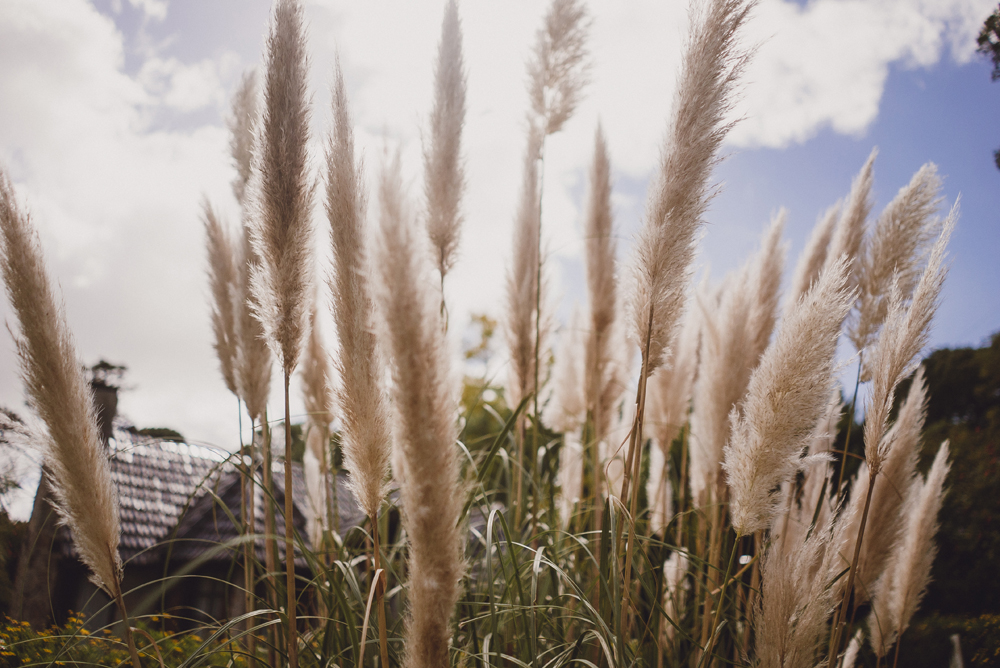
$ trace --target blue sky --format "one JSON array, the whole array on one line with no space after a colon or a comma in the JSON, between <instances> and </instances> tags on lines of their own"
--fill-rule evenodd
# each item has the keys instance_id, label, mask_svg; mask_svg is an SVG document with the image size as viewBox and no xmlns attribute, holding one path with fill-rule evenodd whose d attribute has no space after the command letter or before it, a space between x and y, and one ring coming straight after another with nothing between
<instances>
[{"instance_id":1,"label":"blue sky","mask_svg":"<svg viewBox=\"0 0 1000 668\"><path fill-rule=\"evenodd\" d=\"M224 387L211 348L199 199L204 193L236 224L225 123L230 94L244 69L259 64L270 7L265 0L68 0L58 4L7 0L0 4L0 159L38 226L51 270L61 287L82 359L91 364L101 357L130 366L129 389L120 409L140 426L172 426L194 441L226 446L235 442L235 403ZM699 263L717 279L752 252L763 227L780 206L788 208L789 271L819 213L843 195L875 145L875 215L924 162L938 164L948 206L961 194L963 213L951 245L952 269L931 338L932 346L978 344L1000 327L1000 176L991 155L1000 144L1000 84L990 83L988 63L973 53L975 32L993 6L992 0L761 0L746 35L760 49L747 72L738 114L744 118L727 142L716 176L725 185L709 212ZM599 118L605 129L615 173L615 203L622 261L627 262L668 119L687 21L687 1L592 1L592 81L577 113L547 147L544 232L562 315L583 298L580 228L593 133ZM546 3L531 0L460 2L469 79L469 109L465 140L469 182L460 262L448 285L448 298L461 321L480 310L499 318L519 179L526 103L524 65ZM431 71L444 1L305 2L309 28L315 157L321 156L334 54L339 48L368 177L376 173L385 145L400 148L412 196L420 193L420 142L431 100ZM23 401L10 341L0 344L0 404L19 409ZM317 215L320 262L327 244L322 219ZM2 303L0 317L10 321L9 307ZM293 391L293 413L302 405Z\"/></svg>"}]
</instances>

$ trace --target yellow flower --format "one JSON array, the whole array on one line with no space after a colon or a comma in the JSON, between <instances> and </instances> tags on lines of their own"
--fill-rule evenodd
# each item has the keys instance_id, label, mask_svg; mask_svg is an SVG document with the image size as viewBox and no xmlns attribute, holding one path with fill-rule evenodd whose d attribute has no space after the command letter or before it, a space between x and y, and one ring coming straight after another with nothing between
<instances>
[{"instance_id":1,"label":"yellow flower","mask_svg":"<svg viewBox=\"0 0 1000 668\"><path fill-rule=\"evenodd\" d=\"M80 633L83 635L87 636L91 634L90 633L87 629L80 629Z\"/></svg>"}]
</instances>

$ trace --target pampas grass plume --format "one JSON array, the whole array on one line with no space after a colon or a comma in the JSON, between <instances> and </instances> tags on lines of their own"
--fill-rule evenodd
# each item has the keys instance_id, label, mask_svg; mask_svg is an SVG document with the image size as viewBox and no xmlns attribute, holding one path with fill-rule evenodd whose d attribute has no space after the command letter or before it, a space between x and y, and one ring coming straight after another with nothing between
<instances>
[{"instance_id":1,"label":"pampas grass plume","mask_svg":"<svg viewBox=\"0 0 1000 668\"><path fill-rule=\"evenodd\" d=\"M930 324L939 303L940 292L947 272L945 261L947 244L958 217L958 202L956 202L944 223L942 231L930 252L929 258L908 307L904 304L902 295L896 282L892 291L887 316L880 335L870 357L872 387L865 414L864 438L866 459L873 475L878 474L892 441L883 438L896 387L901 380L913 370L914 359L927 343Z\"/></svg>"},{"instance_id":2,"label":"pampas grass plume","mask_svg":"<svg viewBox=\"0 0 1000 668\"><path fill-rule=\"evenodd\" d=\"M297 362L306 328L312 268L310 245L312 239L311 210L312 191L307 169L308 118L306 48L303 30L303 11L297 0L279 0L275 8L272 29L267 41L264 108L258 134L256 159L258 174L256 178L257 215L253 217L252 242L261 262L253 270L253 282L257 313L263 324L268 342L287 375L291 375Z\"/></svg>"},{"instance_id":3,"label":"pampas grass plume","mask_svg":"<svg viewBox=\"0 0 1000 668\"><path fill-rule=\"evenodd\" d=\"M848 286L853 287L858 284L862 251L864 239L866 222L872 207L873 165L879 150L874 147L867 160L852 182L851 190L843 207L826 256L826 265L836 262L844 254L849 261Z\"/></svg>"},{"instance_id":4,"label":"pampas grass plume","mask_svg":"<svg viewBox=\"0 0 1000 668\"><path fill-rule=\"evenodd\" d=\"M750 380L742 415L734 410L731 440L725 451L724 468L730 488L732 525L740 536L767 528L777 511L778 500L773 491L792 478L800 467L800 457L809 437L829 398L833 381L832 372L839 329L856 295L846 290L846 263L840 262L827 267L815 285L786 317L774 342L767 350Z\"/></svg>"},{"instance_id":5,"label":"pampas grass plume","mask_svg":"<svg viewBox=\"0 0 1000 668\"><path fill-rule=\"evenodd\" d=\"M926 163L914 175L908 185L903 187L878 218L861 259L859 278L860 294L857 317L848 330L848 337L859 351L868 347L874 340L882 323L886 318L892 285L894 280L905 301L909 299L919 278L928 247L938 231L939 222L933 217L941 202L939 194L942 184L934 164Z\"/></svg>"},{"instance_id":6,"label":"pampas grass plume","mask_svg":"<svg viewBox=\"0 0 1000 668\"><path fill-rule=\"evenodd\" d=\"M231 116L229 120L230 138L230 151L238 175L232 182L233 193L242 206L246 200L247 185L251 178L253 170L252 166L255 128L258 116L257 81L256 72L252 69L244 73L233 99Z\"/></svg>"},{"instance_id":7,"label":"pampas grass plume","mask_svg":"<svg viewBox=\"0 0 1000 668\"><path fill-rule=\"evenodd\" d=\"M582 90L587 81L589 67L586 58L587 54L586 43L588 26L586 8L580 0L553 0L544 21L543 27L538 31L532 59L529 65L529 93L533 112L543 136L558 132L573 113L580 100Z\"/></svg>"},{"instance_id":8,"label":"pampas grass plume","mask_svg":"<svg viewBox=\"0 0 1000 668\"><path fill-rule=\"evenodd\" d=\"M378 296L385 344L391 356L395 421L394 439L403 473L400 489L405 530L409 539L410 613L407 623L406 664L409 668L438 668L449 664L450 621L459 593L459 581L463 573L460 516L462 505L460 492L456 421L458 404L453 388L445 341L437 309L426 248L415 229L413 217L404 200L398 158L383 170L380 188L380 230L376 264L379 268Z\"/></svg>"},{"instance_id":9,"label":"pampas grass plume","mask_svg":"<svg viewBox=\"0 0 1000 668\"><path fill-rule=\"evenodd\" d=\"M327 149L327 169L326 212L330 225L334 261L330 279L333 312L339 346L336 364L340 381L335 393L342 420L342 447L351 489L365 513L374 519L386 491L386 482L389 471L391 439L387 398L379 383L383 368L375 333L375 306L369 278L370 273L365 224L365 201L361 169L354 162L354 142L346 90L338 59L336 66L333 93L333 111L334 127Z\"/></svg>"},{"instance_id":10,"label":"pampas grass plume","mask_svg":"<svg viewBox=\"0 0 1000 668\"><path fill-rule=\"evenodd\" d=\"M787 243L782 243L782 236L788 211L782 208L772 220L763 233L760 249L755 257L750 276L753 297L747 324L749 329L748 340L749 345L748 356L751 364L755 366L760 356L768 346L776 321L780 286L787 250Z\"/></svg>"},{"instance_id":11,"label":"pampas grass plume","mask_svg":"<svg viewBox=\"0 0 1000 668\"><path fill-rule=\"evenodd\" d=\"M213 299L211 317L215 348L224 380L229 391L239 396L234 369L237 357L236 306L234 298L237 287L237 272L232 241L209 203L206 199L203 203L203 220L207 236L209 281Z\"/></svg>"},{"instance_id":12,"label":"pampas grass plume","mask_svg":"<svg viewBox=\"0 0 1000 668\"><path fill-rule=\"evenodd\" d=\"M462 50L462 32L455 0L449 0L445 10L435 72L435 100L430 122L431 138L430 147L424 154L425 194L427 202L427 228L435 253L439 273L443 279L455 262L462 220L460 208L465 179L461 156L461 138L465 115L466 81Z\"/></svg>"},{"instance_id":13,"label":"pampas grass plume","mask_svg":"<svg viewBox=\"0 0 1000 668\"><path fill-rule=\"evenodd\" d=\"M40 244L27 215L17 207L12 185L4 171L0 172L0 267L9 300L19 322L19 330L14 336L20 371L31 406L47 427L44 458L60 522L70 528L79 557L89 569L91 581L115 599L121 596L122 563L118 551L121 531L117 493L111 475L107 451L101 441L92 400L61 305L57 301L46 272Z\"/></svg>"},{"instance_id":14,"label":"pampas grass plume","mask_svg":"<svg viewBox=\"0 0 1000 668\"><path fill-rule=\"evenodd\" d=\"M631 304L630 335L643 351L647 345L646 372L651 373L664 361L675 326L681 314L694 252L695 237L711 195L707 184L720 144L731 126L723 121L731 108L735 85L748 59L748 54L738 50L735 33L746 20L753 3L746 0L710 0L703 16L694 17L692 32L683 61L670 126L662 156L659 173L651 187L646 207L645 221L639 234L633 263L634 287Z\"/></svg>"},{"instance_id":15,"label":"pampas grass plume","mask_svg":"<svg viewBox=\"0 0 1000 668\"><path fill-rule=\"evenodd\" d=\"M258 260L250 241L249 230L244 226L241 246L237 264L238 268L235 298L235 330L238 343L235 372L239 393L251 418L259 422L264 419L270 388L272 365L271 353L264 336L263 324L253 314L254 297L252 293L251 273Z\"/></svg>"},{"instance_id":16,"label":"pampas grass plume","mask_svg":"<svg viewBox=\"0 0 1000 668\"><path fill-rule=\"evenodd\" d=\"M826 210L818 219L797 262L785 304L786 311L808 290L818 277L825 263L832 237L840 214L841 202L837 202Z\"/></svg>"},{"instance_id":17,"label":"pampas grass plume","mask_svg":"<svg viewBox=\"0 0 1000 668\"><path fill-rule=\"evenodd\" d=\"M869 623L872 646L878 656L883 656L905 631L925 592L930 579L932 565L937 552L934 537L939 527L938 516L944 496L944 482L950 468L948 461L949 448L946 440L940 447L925 481L917 478L909 491L906 525L901 543L880 582Z\"/></svg>"}]
</instances>

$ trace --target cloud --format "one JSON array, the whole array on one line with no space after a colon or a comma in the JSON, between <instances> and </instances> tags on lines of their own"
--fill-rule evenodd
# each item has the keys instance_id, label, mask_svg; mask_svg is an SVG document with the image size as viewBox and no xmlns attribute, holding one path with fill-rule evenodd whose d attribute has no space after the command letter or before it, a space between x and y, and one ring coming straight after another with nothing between
<instances>
[{"instance_id":1,"label":"cloud","mask_svg":"<svg viewBox=\"0 0 1000 668\"><path fill-rule=\"evenodd\" d=\"M761 1L747 33L751 41L760 45L747 71L745 95L736 113L744 118L731 135L730 142L743 147L763 146L777 148L806 141L826 126L841 134L861 135L876 118L890 66L909 68L928 67L941 61L947 49L955 62L966 62L973 56L975 33L994 6L990 0L884 0L876 3L858 0L817 0L801 6L779 0Z\"/></svg>"}]
</instances>

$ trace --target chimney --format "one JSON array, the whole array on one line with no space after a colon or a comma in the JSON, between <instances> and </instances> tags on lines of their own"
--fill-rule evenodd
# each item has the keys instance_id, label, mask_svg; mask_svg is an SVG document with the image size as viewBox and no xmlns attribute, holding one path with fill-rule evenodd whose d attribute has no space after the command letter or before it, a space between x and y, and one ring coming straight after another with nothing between
<instances>
[{"instance_id":1,"label":"chimney","mask_svg":"<svg viewBox=\"0 0 1000 668\"><path fill-rule=\"evenodd\" d=\"M97 421L102 441L106 446L113 433L113 422L117 414L118 394L118 387L108 385L95 379L91 383L92 396L97 416Z\"/></svg>"}]
</instances>

